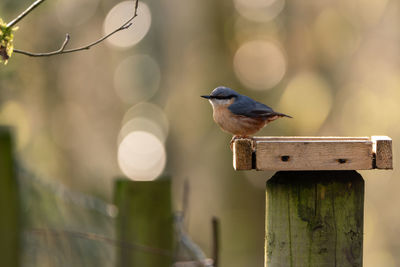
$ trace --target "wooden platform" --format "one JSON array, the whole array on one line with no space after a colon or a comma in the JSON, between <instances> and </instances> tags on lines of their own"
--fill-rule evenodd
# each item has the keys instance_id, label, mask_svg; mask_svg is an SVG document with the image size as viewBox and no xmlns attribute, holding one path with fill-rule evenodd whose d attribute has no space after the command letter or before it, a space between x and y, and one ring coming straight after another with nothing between
<instances>
[{"instance_id":1,"label":"wooden platform","mask_svg":"<svg viewBox=\"0 0 400 267\"><path fill-rule=\"evenodd\" d=\"M374 136L370 137L255 137L252 139L236 139L233 145L233 165L235 170L249 170L253 169L260 170L356 170L379 169L393 169L392 158L392 139L386 136Z\"/></svg>"}]
</instances>

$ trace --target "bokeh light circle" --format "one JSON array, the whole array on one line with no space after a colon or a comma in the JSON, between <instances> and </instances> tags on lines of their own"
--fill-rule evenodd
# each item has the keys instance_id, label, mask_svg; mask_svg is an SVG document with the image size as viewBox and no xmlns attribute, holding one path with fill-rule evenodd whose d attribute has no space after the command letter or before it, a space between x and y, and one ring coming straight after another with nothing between
<instances>
[{"instance_id":1,"label":"bokeh light circle","mask_svg":"<svg viewBox=\"0 0 400 267\"><path fill-rule=\"evenodd\" d=\"M300 134L315 134L327 117L331 109L333 100L331 90L327 82L320 75L310 72L305 72L296 76L291 80L281 98L278 110L294 117L289 123L296 128L296 132Z\"/></svg>"},{"instance_id":2,"label":"bokeh light circle","mask_svg":"<svg viewBox=\"0 0 400 267\"><path fill-rule=\"evenodd\" d=\"M116 69L114 75L114 86L117 94L122 101L129 104L136 103L147 100L154 95L159 88L160 85L161 73L158 63L151 57L147 55L134 55L123 60Z\"/></svg>"},{"instance_id":3,"label":"bokeh light circle","mask_svg":"<svg viewBox=\"0 0 400 267\"><path fill-rule=\"evenodd\" d=\"M119 143L124 139L126 135L133 131L144 131L149 132L157 137L161 142L165 142L168 135L169 127L169 122L167 117L164 111L158 106L154 104L150 103L143 102L136 105L130 108L125 114L122 121L122 128L119 134L118 143Z\"/></svg>"},{"instance_id":4,"label":"bokeh light circle","mask_svg":"<svg viewBox=\"0 0 400 267\"><path fill-rule=\"evenodd\" d=\"M130 120L122 126L122 127L119 134L119 143L130 133L136 131L145 131L150 133L157 137L161 142L164 142L166 138L165 132L163 131L162 127L155 122L147 118L143 117L137 117Z\"/></svg>"},{"instance_id":5,"label":"bokeh light circle","mask_svg":"<svg viewBox=\"0 0 400 267\"><path fill-rule=\"evenodd\" d=\"M133 20L134 24L129 28L119 32L107 39L110 44L122 48L126 48L134 45L141 41L145 37L149 30L151 25L151 13L149 8L144 2L139 2L137 14L139 15ZM135 1L126 1L119 3L111 9L106 17L104 24L104 33L107 34L118 28L128 19L133 16L135 5Z\"/></svg>"},{"instance_id":6,"label":"bokeh light circle","mask_svg":"<svg viewBox=\"0 0 400 267\"><path fill-rule=\"evenodd\" d=\"M120 168L124 174L132 180L141 181L151 181L157 178L163 172L166 162L166 152L163 144L158 138L149 132L141 131L135 131L128 134L119 145L118 150L118 161Z\"/></svg>"},{"instance_id":7,"label":"bokeh light circle","mask_svg":"<svg viewBox=\"0 0 400 267\"><path fill-rule=\"evenodd\" d=\"M325 64L330 65L336 65L338 60L341 58L347 58L359 48L360 42L359 33L350 20L348 19L338 10L327 8L319 14L314 25L313 30L316 47L321 53L321 60L325 61Z\"/></svg>"},{"instance_id":8,"label":"bokeh light circle","mask_svg":"<svg viewBox=\"0 0 400 267\"><path fill-rule=\"evenodd\" d=\"M266 22L271 20L275 18L283 9L285 4L285 0L234 0L235 7L239 14L247 19L259 22Z\"/></svg>"},{"instance_id":9,"label":"bokeh light circle","mask_svg":"<svg viewBox=\"0 0 400 267\"><path fill-rule=\"evenodd\" d=\"M398 100L400 97L400 84L399 73L386 70L386 73L375 77L377 85L372 82L368 83L350 83L342 87L338 94L337 101L341 105L336 118L338 128L347 133L363 135L376 135L382 133L393 135L400 134L398 127L393 127L393 122L400 121L400 116ZM377 112L371 112L372 107Z\"/></svg>"},{"instance_id":10,"label":"bokeh light circle","mask_svg":"<svg viewBox=\"0 0 400 267\"><path fill-rule=\"evenodd\" d=\"M242 45L237 51L234 57L234 70L241 83L252 89L261 90L270 89L278 84L282 79L286 71L286 60L281 49L273 43L268 41L263 41L249 41Z\"/></svg>"}]
</instances>

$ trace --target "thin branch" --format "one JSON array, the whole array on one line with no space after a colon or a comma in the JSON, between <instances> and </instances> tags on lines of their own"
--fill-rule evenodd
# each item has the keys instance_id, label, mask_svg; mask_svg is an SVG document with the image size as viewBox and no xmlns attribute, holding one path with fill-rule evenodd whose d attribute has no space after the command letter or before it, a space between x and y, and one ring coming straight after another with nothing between
<instances>
[{"instance_id":1,"label":"thin branch","mask_svg":"<svg viewBox=\"0 0 400 267\"><path fill-rule=\"evenodd\" d=\"M7 24L7 28L9 28L13 26L19 22L21 20L28 14L45 1L46 0L38 0L36 1L24 11L13 20Z\"/></svg>"},{"instance_id":2,"label":"thin branch","mask_svg":"<svg viewBox=\"0 0 400 267\"><path fill-rule=\"evenodd\" d=\"M182 217L187 220L187 218L185 218L188 207L188 200L190 187L189 186L189 182L187 178L184 181L183 189L182 206Z\"/></svg>"},{"instance_id":3,"label":"thin branch","mask_svg":"<svg viewBox=\"0 0 400 267\"><path fill-rule=\"evenodd\" d=\"M213 267L213 260L209 258L207 258L205 254L197 244L193 242L187 233L185 232L183 224L183 219L182 214L177 213L174 217L174 221L175 227L178 237L179 242L180 242L185 246L195 259L196 261L201 263L203 267Z\"/></svg>"},{"instance_id":4,"label":"thin branch","mask_svg":"<svg viewBox=\"0 0 400 267\"><path fill-rule=\"evenodd\" d=\"M219 254L220 226L219 220L217 217L213 217L212 220L212 237L213 241L212 248L212 258L214 262L214 267L219 267Z\"/></svg>"},{"instance_id":5,"label":"thin branch","mask_svg":"<svg viewBox=\"0 0 400 267\"><path fill-rule=\"evenodd\" d=\"M108 34L107 34L99 39L86 45L77 48L69 49L65 50L65 48L70 39L70 38L69 34L65 35L67 36L64 42L58 50L50 52L39 53L29 52L21 50L16 49L12 50L16 53L22 54L27 56L36 57L43 57L71 53L85 50L89 50L92 47L98 44L107 39L111 36L118 32L129 28L132 24L133 19L137 17L138 3L139 0L136 0L135 5L134 14L118 28Z\"/></svg>"},{"instance_id":6,"label":"thin branch","mask_svg":"<svg viewBox=\"0 0 400 267\"><path fill-rule=\"evenodd\" d=\"M64 41L62 45L59 50L59 51L63 51L68 43L70 39L70 35L67 33Z\"/></svg>"}]
</instances>

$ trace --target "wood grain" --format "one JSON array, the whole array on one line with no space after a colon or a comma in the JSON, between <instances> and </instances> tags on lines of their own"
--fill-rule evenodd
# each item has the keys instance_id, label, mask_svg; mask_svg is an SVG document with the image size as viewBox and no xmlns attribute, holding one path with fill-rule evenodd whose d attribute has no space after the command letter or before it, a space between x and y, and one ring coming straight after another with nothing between
<instances>
[{"instance_id":1,"label":"wood grain","mask_svg":"<svg viewBox=\"0 0 400 267\"><path fill-rule=\"evenodd\" d=\"M392 150L392 140L390 137L384 136L372 136L371 139L374 143L373 147L373 151L375 154L375 167L379 169L393 169Z\"/></svg>"},{"instance_id":2,"label":"wood grain","mask_svg":"<svg viewBox=\"0 0 400 267\"><path fill-rule=\"evenodd\" d=\"M250 139L238 139L234 141L233 148L233 165L235 170L251 170L252 168L252 161L253 163L252 155L253 151L252 146L252 140Z\"/></svg>"},{"instance_id":3,"label":"wood grain","mask_svg":"<svg viewBox=\"0 0 400 267\"><path fill-rule=\"evenodd\" d=\"M322 142L321 140L281 141L268 141L264 140L256 142L256 168L259 170L347 170L368 169L372 169L372 142L368 140L325 140Z\"/></svg>"},{"instance_id":4,"label":"wood grain","mask_svg":"<svg viewBox=\"0 0 400 267\"><path fill-rule=\"evenodd\" d=\"M266 208L265 267L293 266L326 267L333 267L337 266L346 267L362 266L363 246L364 179L355 171L287 171L276 173L267 183Z\"/></svg>"},{"instance_id":5,"label":"wood grain","mask_svg":"<svg viewBox=\"0 0 400 267\"><path fill-rule=\"evenodd\" d=\"M360 137L339 137L335 136L319 137L302 137L291 136L289 137L253 137L253 139L239 139L234 142L234 156L233 163L235 170L249 170L252 168L259 170L349 170L384 169L392 169L392 140L386 136ZM252 153L252 143L254 141L255 153Z\"/></svg>"}]
</instances>

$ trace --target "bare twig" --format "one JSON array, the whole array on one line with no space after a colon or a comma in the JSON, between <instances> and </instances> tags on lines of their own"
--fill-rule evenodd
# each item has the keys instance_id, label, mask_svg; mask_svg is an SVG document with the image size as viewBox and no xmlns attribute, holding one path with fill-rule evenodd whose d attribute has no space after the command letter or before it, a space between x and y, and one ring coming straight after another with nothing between
<instances>
[{"instance_id":1,"label":"bare twig","mask_svg":"<svg viewBox=\"0 0 400 267\"><path fill-rule=\"evenodd\" d=\"M188 206L189 188L189 183L187 177L184 181L182 199L182 217L187 220L186 215L187 210Z\"/></svg>"},{"instance_id":2,"label":"bare twig","mask_svg":"<svg viewBox=\"0 0 400 267\"><path fill-rule=\"evenodd\" d=\"M37 53L14 49L14 53L17 53L33 57L43 57L63 54L76 52L85 50L89 50L92 47L100 43L108 38L118 32L129 28L132 24L133 19L137 17L138 1L140 0L136 0L135 5L134 14L118 28L102 37L95 41L83 46L77 48L69 49L65 50L65 48L68 43L70 39L69 34L66 34L66 37L63 43L59 49L55 51L49 52ZM30 12L24 11L25 15L22 16L19 20L23 18L26 14ZM45 0L37 0L31 7L37 2L42 2ZM19 17L23 14L20 15Z\"/></svg>"},{"instance_id":3,"label":"bare twig","mask_svg":"<svg viewBox=\"0 0 400 267\"><path fill-rule=\"evenodd\" d=\"M199 262L201 263L203 267L213 267L213 260L209 258L207 258L205 254L197 244L193 242L187 233L185 232L183 224L183 217L181 213L177 213L174 217L175 227L178 236L179 242L180 242L185 246L195 259L195 261Z\"/></svg>"},{"instance_id":4,"label":"bare twig","mask_svg":"<svg viewBox=\"0 0 400 267\"><path fill-rule=\"evenodd\" d=\"M219 220L217 217L213 217L212 220L212 237L213 241L212 248L212 258L214 262L214 267L218 267L219 265L219 242L220 236L219 238L220 232L220 225Z\"/></svg>"},{"instance_id":5,"label":"bare twig","mask_svg":"<svg viewBox=\"0 0 400 267\"><path fill-rule=\"evenodd\" d=\"M97 234L93 233L81 232L66 230L60 230L44 228L35 228L31 229L27 229L27 233L30 233L45 236L49 235L58 237L67 236L78 238L91 240L100 241L113 245L123 248L131 249L153 254L162 255L168 257L172 257L172 252L164 249L152 247L136 243L128 242L119 240L115 240L111 238Z\"/></svg>"},{"instance_id":6,"label":"bare twig","mask_svg":"<svg viewBox=\"0 0 400 267\"><path fill-rule=\"evenodd\" d=\"M16 24L28 14L45 1L46 0L38 0L36 1L24 11L13 20L7 24L7 28L9 28L15 25Z\"/></svg>"},{"instance_id":7,"label":"bare twig","mask_svg":"<svg viewBox=\"0 0 400 267\"><path fill-rule=\"evenodd\" d=\"M174 218L174 222L175 230L177 234L178 242L184 246L194 259L195 260L189 261L179 261L175 262L174 267L214 267L214 260L206 257L205 253L202 250L189 236L186 232L184 228L185 215L186 215L188 208L189 196L190 188L188 179L185 179L184 184L183 190L182 205L182 212L176 212ZM214 228L214 217L213 220L213 236L218 233ZM214 242L218 242L217 238L213 238L214 249L216 247ZM218 255L218 246L216 252Z\"/></svg>"},{"instance_id":8,"label":"bare twig","mask_svg":"<svg viewBox=\"0 0 400 267\"><path fill-rule=\"evenodd\" d=\"M70 39L70 35L67 33L64 41L61 47L60 47L59 51L63 51L65 48Z\"/></svg>"}]
</instances>

